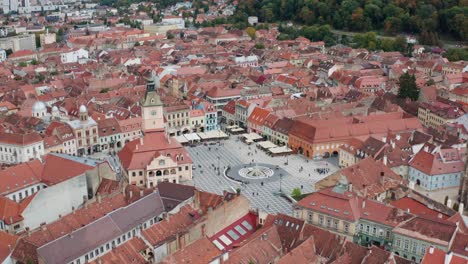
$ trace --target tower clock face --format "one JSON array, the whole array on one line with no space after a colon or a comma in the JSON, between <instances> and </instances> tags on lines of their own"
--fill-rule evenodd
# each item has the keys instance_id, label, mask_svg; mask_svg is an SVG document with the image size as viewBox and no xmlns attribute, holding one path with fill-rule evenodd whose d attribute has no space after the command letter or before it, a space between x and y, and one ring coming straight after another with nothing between
<instances>
[{"instance_id":1,"label":"tower clock face","mask_svg":"<svg viewBox=\"0 0 468 264\"><path fill-rule=\"evenodd\" d=\"M158 111L155 110L151 111L151 115L155 116L156 114L157 116L157 112Z\"/></svg>"}]
</instances>

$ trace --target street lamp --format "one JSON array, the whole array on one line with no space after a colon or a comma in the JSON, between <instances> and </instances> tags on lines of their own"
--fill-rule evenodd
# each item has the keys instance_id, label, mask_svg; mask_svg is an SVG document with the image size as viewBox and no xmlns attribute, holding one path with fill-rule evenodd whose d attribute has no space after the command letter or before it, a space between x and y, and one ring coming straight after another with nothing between
<instances>
[{"instance_id":1,"label":"street lamp","mask_svg":"<svg viewBox=\"0 0 468 264\"><path fill-rule=\"evenodd\" d=\"M280 194L282 194L282 179L283 175L284 174L280 173Z\"/></svg>"}]
</instances>

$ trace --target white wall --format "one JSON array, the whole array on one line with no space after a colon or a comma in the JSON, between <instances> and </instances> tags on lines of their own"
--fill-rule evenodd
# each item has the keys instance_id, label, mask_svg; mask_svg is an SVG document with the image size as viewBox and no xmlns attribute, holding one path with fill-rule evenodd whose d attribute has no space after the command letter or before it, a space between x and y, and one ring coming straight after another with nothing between
<instances>
[{"instance_id":1,"label":"white wall","mask_svg":"<svg viewBox=\"0 0 468 264\"><path fill-rule=\"evenodd\" d=\"M25 210L22 215L24 218L24 227L28 227L32 229L39 227L41 223L45 222L48 223L52 222L58 219L60 214L62 216L72 213L72 207L77 208L83 203L83 197L87 195L86 175L84 174L41 190L34 198Z\"/></svg>"}]
</instances>

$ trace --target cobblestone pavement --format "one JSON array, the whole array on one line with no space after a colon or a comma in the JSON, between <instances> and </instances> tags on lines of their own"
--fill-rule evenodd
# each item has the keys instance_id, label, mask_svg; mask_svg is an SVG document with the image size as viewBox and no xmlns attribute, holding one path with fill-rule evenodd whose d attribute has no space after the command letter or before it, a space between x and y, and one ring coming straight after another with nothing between
<instances>
[{"instance_id":1,"label":"cobblestone pavement","mask_svg":"<svg viewBox=\"0 0 468 264\"><path fill-rule=\"evenodd\" d=\"M292 204L286 199L278 195L281 186L283 193L290 195L294 188L302 188L302 193L309 193L314 191L312 185L338 169L335 165L329 164L326 160L316 161L308 160L301 156L297 155L290 155L287 157L271 157L258 148L253 144L249 146L237 140L237 136L232 136L230 139L222 141L220 145L200 145L193 147L187 147L194 163L193 180L184 184L191 184L198 188L210 192L222 194L223 190L235 191L237 188L241 188L241 193L247 197L252 203L252 208L256 208L271 213L279 213L292 214ZM223 172L225 167L230 165L231 167L240 164L248 164L253 161L256 162L278 165L286 171L288 174L279 179L264 182L263 187L260 182L252 182L243 186L239 183L224 177ZM327 175L316 172L316 168L329 168ZM216 170L218 166L218 161L221 168L220 173Z\"/></svg>"}]
</instances>

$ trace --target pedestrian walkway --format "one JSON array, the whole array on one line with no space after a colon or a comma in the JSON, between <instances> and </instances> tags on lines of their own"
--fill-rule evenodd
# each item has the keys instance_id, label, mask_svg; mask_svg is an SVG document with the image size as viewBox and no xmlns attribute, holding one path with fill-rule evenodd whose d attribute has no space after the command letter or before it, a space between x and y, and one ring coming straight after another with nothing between
<instances>
[{"instance_id":1,"label":"pedestrian walkway","mask_svg":"<svg viewBox=\"0 0 468 264\"><path fill-rule=\"evenodd\" d=\"M294 188L301 188L303 193L309 193L313 191L313 184L328 175L336 171L337 167L325 161L312 161L298 155L290 155L287 157L273 157L269 156L253 145L249 146L235 139L238 137L232 137L228 140L222 141L220 145L199 145L195 147L187 147L193 161L195 169L193 172L194 179L189 183L196 187L206 191L222 194L223 190L235 191L239 187L242 193L252 202L252 208L258 208L269 213L279 213L292 214L292 204L285 199L277 195L281 187L284 194L290 195ZM223 172L228 165L232 167L241 164L249 164L252 162L265 163L279 166L286 171L285 175L279 180L264 182L257 181L244 185L224 177ZM328 169L328 173L318 173L317 169L324 171ZM220 166L220 172L216 169Z\"/></svg>"}]
</instances>

